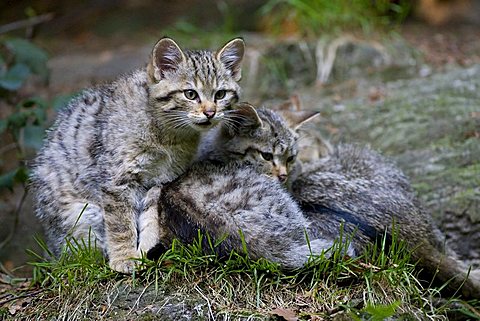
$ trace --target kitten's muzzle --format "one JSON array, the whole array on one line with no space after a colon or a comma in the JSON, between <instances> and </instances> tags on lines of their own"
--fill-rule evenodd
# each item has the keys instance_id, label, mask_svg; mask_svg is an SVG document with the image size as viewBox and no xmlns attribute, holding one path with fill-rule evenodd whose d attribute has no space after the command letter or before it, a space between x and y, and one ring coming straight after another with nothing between
<instances>
[{"instance_id":1,"label":"kitten's muzzle","mask_svg":"<svg viewBox=\"0 0 480 321\"><path fill-rule=\"evenodd\" d=\"M288 177L288 175L284 174L280 175L279 174L278 178L281 183L285 183L287 181Z\"/></svg>"},{"instance_id":2,"label":"kitten's muzzle","mask_svg":"<svg viewBox=\"0 0 480 321\"><path fill-rule=\"evenodd\" d=\"M206 110L202 112L204 113L203 114L208 118L206 119L210 119L214 117L216 113L216 111L212 110L214 111L210 110Z\"/></svg>"},{"instance_id":3,"label":"kitten's muzzle","mask_svg":"<svg viewBox=\"0 0 480 321\"><path fill-rule=\"evenodd\" d=\"M206 119L210 119L214 117L216 113L216 108L217 110L215 103L208 101L206 101L202 103L200 107L201 112L208 118Z\"/></svg>"},{"instance_id":4,"label":"kitten's muzzle","mask_svg":"<svg viewBox=\"0 0 480 321\"><path fill-rule=\"evenodd\" d=\"M208 127L212 125L212 121L211 123L210 120L207 120L203 122L196 123L196 125L203 127Z\"/></svg>"}]
</instances>

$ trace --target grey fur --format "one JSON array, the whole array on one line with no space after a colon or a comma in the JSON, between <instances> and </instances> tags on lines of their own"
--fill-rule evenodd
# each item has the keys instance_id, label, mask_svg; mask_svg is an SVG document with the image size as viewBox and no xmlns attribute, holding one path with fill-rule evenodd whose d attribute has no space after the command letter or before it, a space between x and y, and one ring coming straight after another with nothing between
<instances>
[{"instance_id":1,"label":"grey fur","mask_svg":"<svg viewBox=\"0 0 480 321\"><path fill-rule=\"evenodd\" d=\"M243 57L244 45L241 39L232 40L216 52L204 51L182 51L172 39L162 37L154 47L151 59L146 67L119 78L111 83L86 90L73 100L59 115L35 161L31 178L32 186L36 199L36 212L45 227L48 245L56 256L60 253L66 237L71 236L77 239L87 239L91 232L96 245L108 255L110 267L121 272L131 272L134 263L129 258L138 257L157 243L163 233L162 220L158 220L157 200L161 193L161 186L183 173L190 165L197 150L201 132L205 131L222 120L237 100L239 94L240 64ZM84 204L89 204L81 216Z\"/></svg>"},{"instance_id":2,"label":"grey fur","mask_svg":"<svg viewBox=\"0 0 480 321\"><path fill-rule=\"evenodd\" d=\"M258 114L262 121L262 126L247 126L235 135L229 135L227 130L220 127L207 136L210 149L206 154L211 161L220 160L219 165L197 164L187 173L166 187L160 201L162 212L167 218L167 224L171 232L166 243L177 237L185 242L193 242L198 228L217 240L228 235L219 252L225 254L233 249L242 251L238 230L242 230L249 253L254 258L263 257L288 267L297 267L303 264L311 253L306 250L304 231L308 232L314 255L327 250L340 235L341 227L354 236L347 254L353 255L363 252L366 246L375 243L387 230L387 237L392 238L392 223L400 237L412 251L412 259L419 262L419 267L443 282L451 280L448 286L453 291L461 287L466 277L466 267L452 257L445 254L444 243L440 232L418 202L407 178L392 162L367 148L353 145L339 145L326 157L304 165L303 171L292 185L293 200L286 192L283 186L271 179L272 171L266 170L265 159L253 158L243 151L252 146L258 150L272 147L277 138L271 132L282 133L290 144L286 149L296 151L296 133L283 121L276 121L280 116L271 111L259 109ZM478 276L471 274L462 287L462 292L467 298L480 296ZM274 128L262 132L259 128L270 128ZM296 202L300 203L303 213L299 208Z\"/></svg>"},{"instance_id":3,"label":"grey fur","mask_svg":"<svg viewBox=\"0 0 480 321\"><path fill-rule=\"evenodd\" d=\"M282 115L269 109L263 108L256 109L250 105L244 103L237 105L235 112L230 114L231 120L209 131L202 140L199 150L198 161L206 160L225 163L235 162L241 164L253 164L258 171L276 177L282 182L286 181L291 172L295 170L295 162L298 152L297 141L299 136L298 131L301 125L313 118L318 113L297 113L295 117L289 113Z\"/></svg>"},{"instance_id":4,"label":"grey fur","mask_svg":"<svg viewBox=\"0 0 480 321\"><path fill-rule=\"evenodd\" d=\"M480 281L477 276L471 275L467 278L467 268L452 256L452 251L444 247L444 240L429 214L420 205L405 175L391 162L368 148L351 145L339 145L329 157L311 164L307 171L303 172L292 185L292 192L295 198L301 205L307 218L312 221L313 234L321 233L326 236L333 238L338 236L338 231L343 223L346 233L354 233L352 246L356 252L360 252L368 245L373 243L387 231L390 238L392 234L392 224L400 240L404 240L411 251L413 261L418 263L419 268L442 283L448 282L448 288L453 291L461 288L461 293L467 297L480 298Z\"/></svg>"},{"instance_id":5,"label":"grey fur","mask_svg":"<svg viewBox=\"0 0 480 321\"><path fill-rule=\"evenodd\" d=\"M309 236L310 240L308 245L305 234L311 225L289 194L275 178L260 174L251 166L239 166L233 163L224 166L204 163L192 167L188 172L172 183L164 187L160 200L161 208L171 233L164 241L168 247L175 237L186 243L194 242L198 230L208 235L215 241L226 237L217 250L220 255L228 255L231 250L243 251L240 231L242 232L249 256L254 259L265 258L289 268L298 268L307 262L312 253L329 255L328 249L333 245L334 239ZM347 254L354 255L353 250L349 249ZM209 248L207 244L203 248Z\"/></svg>"}]
</instances>

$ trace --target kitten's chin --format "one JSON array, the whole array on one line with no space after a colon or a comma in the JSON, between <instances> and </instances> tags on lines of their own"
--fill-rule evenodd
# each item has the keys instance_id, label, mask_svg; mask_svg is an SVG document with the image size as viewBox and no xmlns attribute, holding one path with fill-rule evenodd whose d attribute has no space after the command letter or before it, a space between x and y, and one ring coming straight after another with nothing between
<instances>
[{"instance_id":1,"label":"kitten's chin","mask_svg":"<svg viewBox=\"0 0 480 321\"><path fill-rule=\"evenodd\" d=\"M193 122L192 121L191 126L200 131L207 131L215 126L219 123L219 119L207 119L205 120Z\"/></svg>"}]
</instances>

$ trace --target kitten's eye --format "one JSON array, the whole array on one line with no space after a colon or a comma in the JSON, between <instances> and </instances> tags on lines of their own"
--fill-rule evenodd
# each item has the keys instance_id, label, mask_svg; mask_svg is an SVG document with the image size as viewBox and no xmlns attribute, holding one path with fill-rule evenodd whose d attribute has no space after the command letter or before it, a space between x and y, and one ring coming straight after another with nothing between
<instances>
[{"instance_id":1,"label":"kitten's eye","mask_svg":"<svg viewBox=\"0 0 480 321\"><path fill-rule=\"evenodd\" d=\"M287 161L287 163L293 162L295 159L295 155L292 155L288 157L286 161Z\"/></svg>"},{"instance_id":2,"label":"kitten's eye","mask_svg":"<svg viewBox=\"0 0 480 321\"><path fill-rule=\"evenodd\" d=\"M271 161L273 159L273 155L271 153L261 152L261 156L262 156L264 160L269 161Z\"/></svg>"},{"instance_id":3,"label":"kitten's eye","mask_svg":"<svg viewBox=\"0 0 480 321\"><path fill-rule=\"evenodd\" d=\"M226 94L226 91L224 90L218 90L215 94L215 100L219 100L224 98Z\"/></svg>"},{"instance_id":4,"label":"kitten's eye","mask_svg":"<svg viewBox=\"0 0 480 321\"><path fill-rule=\"evenodd\" d=\"M194 90L185 90L184 93L185 97L190 100L194 100L198 97L198 93Z\"/></svg>"}]
</instances>

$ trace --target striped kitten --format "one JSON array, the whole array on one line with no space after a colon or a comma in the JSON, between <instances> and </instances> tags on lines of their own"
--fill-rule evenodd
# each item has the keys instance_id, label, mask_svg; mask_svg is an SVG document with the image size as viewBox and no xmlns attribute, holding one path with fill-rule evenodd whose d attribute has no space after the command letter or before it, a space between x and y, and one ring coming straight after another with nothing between
<instances>
[{"instance_id":1,"label":"striped kitten","mask_svg":"<svg viewBox=\"0 0 480 321\"><path fill-rule=\"evenodd\" d=\"M91 230L96 243L108 257L110 267L116 271L129 273L134 268L134 262L129 259L138 257L157 243L163 231L162 220L158 221L156 204L162 185L176 178L189 167L196 153L201 134L221 121L238 99L240 89L238 83L241 77L241 63L244 53L244 41L238 38L232 40L216 52L204 51L183 51L171 38L161 38L154 47L150 60L146 68L135 71L108 84L86 90L69 104L59 115L35 161L31 180L36 199L36 213L44 225L48 244L55 255L59 255L68 235L78 239L87 239Z\"/></svg>"},{"instance_id":2,"label":"striped kitten","mask_svg":"<svg viewBox=\"0 0 480 321\"><path fill-rule=\"evenodd\" d=\"M430 280L433 277L453 293L461 288L460 293L469 298L480 298L480 272L471 273L467 278L467 268L463 263L455 259L453 251L445 247L443 235L435 225L430 214L424 210L417 199L408 179L397 166L381 155L367 148L349 144L342 144L335 147L329 157L308 165L309 170L302 172L292 185L292 194L301 207L306 217L311 223L310 233L314 235L320 234L332 238L337 238L341 225L346 232L354 235L352 246L357 253L383 236L386 230L388 242L392 237L392 223L399 239L404 241L411 252L411 258Z\"/></svg>"},{"instance_id":3,"label":"striped kitten","mask_svg":"<svg viewBox=\"0 0 480 321\"><path fill-rule=\"evenodd\" d=\"M165 186L159 201L161 214L170 233L162 241L156 250L161 250L163 246L169 247L174 238L190 244L197 236L198 229L208 234L215 240L226 238L217 250L219 255L227 255L233 249L242 252L242 241L238 232L242 231L250 257L255 258L263 257L290 268L300 267L307 261L312 252L318 254L330 248L334 242L333 238L314 237L308 245L305 233L310 224L286 190L282 185L293 166L297 152L297 131L300 126L314 117L316 113L305 112L297 113L286 113L286 119L274 111L262 108L257 110L249 104L243 103L237 106L235 111L227 115L233 120L222 124L208 133L201 144L199 162L176 180ZM155 257L154 250L148 256ZM354 255L349 249L348 254Z\"/></svg>"},{"instance_id":4,"label":"striped kitten","mask_svg":"<svg viewBox=\"0 0 480 321\"><path fill-rule=\"evenodd\" d=\"M265 175L260 175L254 166L245 165L241 166L237 163L221 164L198 163L173 182L166 185L159 200L159 207L166 222L169 232L156 249L160 251L165 247L169 248L174 238L189 245L197 238L199 229L203 236L202 245L206 252L210 250L207 233L213 242L223 240L215 250L218 255L227 257L232 250L243 253L242 233L249 257L253 259L265 258L286 268L299 268L307 262L312 253L320 255L324 251L327 257L335 239L328 236L309 234L309 243L305 234L311 229L312 222L305 217L299 207L277 178ZM354 255L353 248L347 248L345 254ZM158 254L153 251L148 256L154 258Z\"/></svg>"},{"instance_id":5,"label":"striped kitten","mask_svg":"<svg viewBox=\"0 0 480 321\"><path fill-rule=\"evenodd\" d=\"M206 160L224 163L236 162L242 164L252 164L261 172L278 178L284 184L295 169L295 163L298 151L297 144L299 128L317 116L318 112L303 111L293 112L289 111L277 112L263 108L257 109L246 103L237 105L237 110L229 116L231 120L209 131L201 141L198 158L201 162Z\"/></svg>"},{"instance_id":6,"label":"striped kitten","mask_svg":"<svg viewBox=\"0 0 480 321\"><path fill-rule=\"evenodd\" d=\"M329 141L325 138L323 136L318 129L318 122L313 121L300 128L299 131L298 147L299 151L297 157L297 161L302 164L314 161L328 157L333 152L333 148ZM277 105L272 107L275 111L282 112L288 111L303 112L302 102L298 95L292 95L289 99ZM318 120L318 117L314 120Z\"/></svg>"},{"instance_id":7,"label":"striped kitten","mask_svg":"<svg viewBox=\"0 0 480 321\"><path fill-rule=\"evenodd\" d=\"M367 148L350 145L337 145L328 155L309 165L309 171L301 173L292 183L292 196L276 179L258 173L265 173L265 160L248 156L257 146L259 139L254 133L264 126L271 143L281 138L279 133L284 133L291 145L289 150L296 152L295 141L285 122L275 123L264 115L280 117L275 112L259 109L257 113L263 125L248 127L248 122L243 118L243 134L231 137L237 142L241 137L242 146L255 146L240 152L224 137L225 141L219 145L222 149L209 154L211 159L222 159L214 164L198 163L186 173L165 187L159 201L169 232L163 244L168 245L175 237L186 243L191 243L197 236L197 229L216 240L225 239L216 250L221 255L227 255L231 250L242 251L243 247L238 230L242 231L249 255L253 258L266 258L285 267L301 267L307 260L309 255L327 251L341 235L342 228L354 236L345 253L351 256L361 254L367 246L374 244L388 231L387 238L392 239L391 229L393 222L400 239L405 241L412 254L412 260L431 277L433 276L442 283L449 282L448 289L454 291L461 287L461 293L466 297L478 298L480 294L480 282L478 272L473 273L467 278L465 266L444 252L443 240L430 215L422 209L407 178L392 162ZM311 244L309 249L304 235L305 230L308 234ZM204 249L209 247L205 239ZM253 112L249 119L255 120Z\"/></svg>"}]
</instances>

